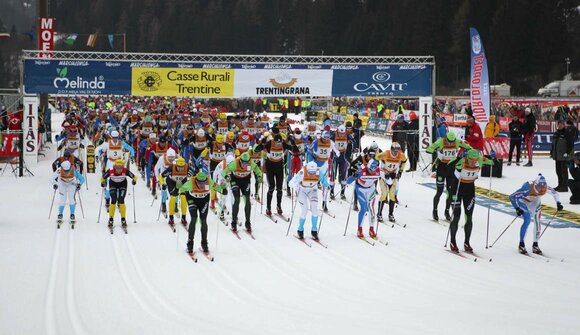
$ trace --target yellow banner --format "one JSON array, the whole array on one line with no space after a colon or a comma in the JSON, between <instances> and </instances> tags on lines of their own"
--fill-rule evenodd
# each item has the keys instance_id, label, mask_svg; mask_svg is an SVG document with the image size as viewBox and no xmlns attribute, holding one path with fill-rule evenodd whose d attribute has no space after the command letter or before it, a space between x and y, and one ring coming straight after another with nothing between
<instances>
[{"instance_id":1,"label":"yellow banner","mask_svg":"<svg viewBox=\"0 0 580 335\"><path fill-rule=\"evenodd\" d=\"M232 97L234 89L234 69L209 69L187 68L132 68L132 95L141 96L169 96L192 97Z\"/></svg>"}]
</instances>

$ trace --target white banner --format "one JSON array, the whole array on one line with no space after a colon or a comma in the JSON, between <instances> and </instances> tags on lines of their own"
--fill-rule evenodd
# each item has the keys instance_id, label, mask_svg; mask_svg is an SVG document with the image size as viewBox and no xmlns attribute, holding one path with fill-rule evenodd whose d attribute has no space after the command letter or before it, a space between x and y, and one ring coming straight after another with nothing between
<instances>
[{"instance_id":1,"label":"white banner","mask_svg":"<svg viewBox=\"0 0 580 335\"><path fill-rule=\"evenodd\" d=\"M432 97L419 97L419 111L418 115L419 119L419 152L420 158L418 162L418 166L421 170L428 164L432 161L432 156L424 151L432 144L433 116L432 109L431 107L433 102Z\"/></svg>"},{"instance_id":2,"label":"white banner","mask_svg":"<svg viewBox=\"0 0 580 335\"><path fill-rule=\"evenodd\" d=\"M235 97L294 97L323 96L331 96L333 75L333 70L292 69L236 69L234 76L234 93Z\"/></svg>"},{"instance_id":3,"label":"white banner","mask_svg":"<svg viewBox=\"0 0 580 335\"><path fill-rule=\"evenodd\" d=\"M36 167L38 160L39 139L38 128L38 110L39 102L37 96L24 96L23 101L24 106L22 126L24 140L23 147L24 161L27 167Z\"/></svg>"}]
</instances>

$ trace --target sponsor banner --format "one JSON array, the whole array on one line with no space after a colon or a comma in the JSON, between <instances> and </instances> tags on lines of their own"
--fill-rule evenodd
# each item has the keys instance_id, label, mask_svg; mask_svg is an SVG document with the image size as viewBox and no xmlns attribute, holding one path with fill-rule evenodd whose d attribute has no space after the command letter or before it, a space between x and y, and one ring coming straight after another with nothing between
<instances>
[{"instance_id":1,"label":"sponsor banner","mask_svg":"<svg viewBox=\"0 0 580 335\"><path fill-rule=\"evenodd\" d=\"M42 93L53 94L64 94L95 95L102 94L131 95L131 70L128 63L92 61L65 61L43 60L25 60L24 65L24 90L26 94L38 94Z\"/></svg>"},{"instance_id":2,"label":"sponsor banner","mask_svg":"<svg viewBox=\"0 0 580 335\"><path fill-rule=\"evenodd\" d=\"M431 107L434 100L430 97L419 97L419 109L418 113L419 123L419 151L420 157L425 165L429 164L432 160L432 155L427 153L425 150L432 144L433 115Z\"/></svg>"},{"instance_id":3,"label":"sponsor banner","mask_svg":"<svg viewBox=\"0 0 580 335\"><path fill-rule=\"evenodd\" d=\"M132 72L131 89L132 95L141 96L177 96L182 97L186 96L205 97L232 97L234 86L234 70L228 69L207 69L185 68L132 68Z\"/></svg>"},{"instance_id":4,"label":"sponsor banner","mask_svg":"<svg viewBox=\"0 0 580 335\"><path fill-rule=\"evenodd\" d=\"M481 128L481 129L485 129L485 125L489 122L490 108L490 92L488 70L486 58L482 40L478 32L475 28L470 28L471 63L470 92L470 100L474 118Z\"/></svg>"},{"instance_id":5,"label":"sponsor banner","mask_svg":"<svg viewBox=\"0 0 580 335\"><path fill-rule=\"evenodd\" d=\"M332 70L298 70L290 69L268 70L248 70L240 69L235 71L234 92L234 97L273 97L288 96L292 97L323 96L331 96L331 89L333 74Z\"/></svg>"},{"instance_id":6,"label":"sponsor banner","mask_svg":"<svg viewBox=\"0 0 580 335\"><path fill-rule=\"evenodd\" d=\"M383 118L370 118L366 126L365 130L369 132L380 133L382 133L382 135L386 135L386 133L391 133L390 128L391 121Z\"/></svg>"},{"instance_id":7,"label":"sponsor banner","mask_svg":"<svg viewBox=\"0 0 580 335\"><path fill-rule=\"evenodd\" d=\"M554 133L552 132L536 132L532 143L532 147L534 151L544 151L548 152L551 151L552 145L552 140ZM577 140L574 145L574 151L580 151L580 140ZM502 132L498 135L504 137L509 138L509 132ZM525 147L524 141L522 141L522 151ZM526 154L524 151L522 154Z\"/></svg>"},{"instance_id":8,"label":"sponsor banner","mask_svg":"<svg viewBox=\"0 0 580 335\"><path fill-rule=\"evenodd\" d=\"M33 167L37 165L39 141L38 135L38 111L39 99L35 96L25 96L23 99L23 105L24 105L22 126L24 142L23 145L24 162L29 167Z\"/></svg>"},{"instance_id":9,"label":"sponsor banner","mask_svg":"<svg viewBox=\"0 0 580 335\"><path fill-rule=\"evenodd\" d=\"M476 196L476 204L481 206L484 208L490 208L496 211L512 216L514 215L515 211L510 201L508 195L489 189L476 186L475 188ZM580 228L580 216L575 212L566 210L560 211L555 216L556 210L553 206L542 205L542 213L540 223L544 225L550 224L550 227L557 228ZM430 188L434 190L436 189L436 183L423 183L422 185Z\"/></svg>"},{"instance_id":10,"label":"sponsor banner","mask_svg":"<svg viewBox=\"0 0 580 335\"><path fill-rule=\"evenodd\" d=\"M39 53L39 57L44 58L48 58L52 57L52 54L48 52L53 50L54 42L54 26L55 18L39 18L39 37L38 41L39 45L39 50L43 51L43 53Z\"/></svg>"},{"instance_id":11,"label":"sponsor banner","mask_svg":"<svg viewBox=\"0 0 580 335\"><path fill-rule=\"evenodd\" d=\"M488 156L492 149L495 151L497 158L502 159L507 159L509 151L509 139L505 137L497 137L495 138L484 138L484 145L483 154Z\"/></svg>"},{"instance_id":12,"label":"sponsor banner","mask_svg":"<svg viewBox=\"0 0 580 335\"><path fill-rule=\"evenodd\" d=\"M12 134L4 133L1 134L2 138L2 144L0 147L0 157L19 157L19 134Z\"/></svg>"},{"instance_id":13,"label":"sponsor banner","mask_svg":"<svg viewBox=\"0 0 580 335\"><path fill-rule=\"evenodd\" d=\"M467 119L467 115L465 114L454 114L453 117L453 125L456 126L465 126L466 124ZM485 124L484 124L482 129L485 129Z\"/></svg>"},{"instance_id":14,"label":"sponsor banner","mask_svg":"<svg viewBox=\"0 0 580 335\"><path fill-rule=\"evenodd\" d=\"M91 144L86 147L86 169L87 173L95 173L96 168L95 167L95 146Z\"/></svg>"},{"instance_id":15,"label":"sponsor banner","mask_svg":"<svg viewBox=\"0 0 580 335\"><path fill-rule=\"evenodd\" d=\"M432 66L428 65L415 64L413 65L365 65L343 66L333 66L334 70L332 86L332 96L432 96Z\"/></svg>"},{"instance_id":16,"label":"sponsor banner","mask_svg":"<svg viewBox=\"0 0 580 335\"><path fill-rule=\"evenodd\" d=\"M511 122L510 118L506 117L499 117L499 121L498 122L500 126L500 131L508 131L509 129L509 123Z\"/></svg>"}]
</instances>

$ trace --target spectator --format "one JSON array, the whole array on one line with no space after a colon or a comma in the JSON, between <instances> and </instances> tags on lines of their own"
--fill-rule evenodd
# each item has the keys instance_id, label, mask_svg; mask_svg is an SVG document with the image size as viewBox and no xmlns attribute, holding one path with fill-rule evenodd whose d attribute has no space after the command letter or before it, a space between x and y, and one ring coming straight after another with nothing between
<instances>
[{"instance_id":1,"label":"spectator","mask_svg":"<svg viewBox=\"0 0 580 335\"><path fill-rule=\"evenodd\" d=\"M525 108L525 115L523 124L522 128L522 132L524 135L524 141L525 145L528 155L528 162L523 166L529 167L533 166L532 160L533 156L533 141L536 128L536 120L534 116L529 107Z\"/></svg>"},{"instance_id":2,"label":"spectator","mask_svg":"<svg viewBox=\"0 0 580 335\"><path fill-rule=\"evenodd\" d=\"M396 120L391 127L393 133L392 138L393 142L397 142L401 145L401 150L404 154L406 147L407 133L408 129L408 125L404 119L404 114L398 114Z\"/></svg>"},{"instance_id":3,"label":"spectator","mask_svg":"<svg viewBox=\"0 0 580 335\"><path fill-rule=\"evenodd\" d=\"M419 152L419 121L415 112L410 112L409 114L410 122L408 128L407 138L409 159L409 164L410 162L409 169L406 171L409 172L416 171L417 163Z\"/></svg>"},{"instance_id":4,"label":"spectator","mask_svg":"<svg viewBox=\"0 0 580 335\"><path fill-rule=\"evenodd\" d=\"M519 166L520 164L521 152L522 138L522 134L521 130L523 125L519 118L515 115L509 125L510 139L510 145L508 161L507 165L509 166L511 165L514 148L516 149L516 165Z\"/></svg>"},{"instance_id":5,"label":"spectator","mask_svg":"<svg viewBox=\"0 0 580 335\"><path fill-rule=\"evenodd\" d=\"M578 140L578 130L576 126L572 120L570 119L569 118L566 122L566 131L568 132L571 139L574 143Z\"/></svg>"},{"instance_id":6,"label":"spectator","mask_svg":"<svg viewBox=\"0 0 580 335\"><path fill-rule=\"evenodd\" d=\"M436 140L440 138L445 138L447 134L448 130L448 128L445 122L445 117L441 116L435 115L435 123L436 127L435 132L435 140Z\"/></svg>"},{"instance_id":7,"label":"spectator","mask_svg":"<svg viewBox=\"0 0 580 335\"><path fill-rule=\"evenodd\" d=\"M364 135L364 133L362 129L362 120L358 118L358 113L354 113L356 114L353 114L353 120L352 124L353 130L353 136L357 142L357 146L360 147L361 139Z\"/></svg>"},{"instance_id":8,"label":"spectator","mask_svg":"<svg viewBox=\"0 0 580 335\"><path fill-rule=\"evenodd\" d=\"M576 152L573 158L568 163L568 167L570 174L573 178L568 180L568 186L572 194L570 200L570 204L580 204L580 152Z\"/></svg>"},{"instance_id":9,"label":"spectator","mask_svg":"<svg viewBox=\"0 0 580 335\"><path fill-rule=\"evenodd\" d=\"M567 163L573 150L573 142L570 133L566 131L564 121L560 120L557 123L557 129L553 136L552 143L552 149L550 154L551 158L555 160L556 169L556 173L558 177L558 186L554 189L559 192L568 192L568 187L567 182L568 178Z\"/></svg>"},{"instance_id":10,"label":"spectator","mask_svg":"<svg viewBox=\"0 0 580 335\"><path fill-rule=\"evenodd\" d=\"M497 137L498 133L499 135L500 128L499 124L496 122L496 118L495 115L490 115L490 120L487 124L485 128L484 134L484 138L492 138Z\"/></svg>"},{"instance_id":11,"label":"spectator","mask_svg":"<svg viewBox=\"0 0 580 335\"><path fill-rule=\"evenodd\" d=\"M483 135L480 127L475 120L473 116L468 116L467 120L468 132L467 130L466 142L470 145L475 149L479 150L480 152L483 151L484 144L483 139Z\"/></svg>"}]
</instances>

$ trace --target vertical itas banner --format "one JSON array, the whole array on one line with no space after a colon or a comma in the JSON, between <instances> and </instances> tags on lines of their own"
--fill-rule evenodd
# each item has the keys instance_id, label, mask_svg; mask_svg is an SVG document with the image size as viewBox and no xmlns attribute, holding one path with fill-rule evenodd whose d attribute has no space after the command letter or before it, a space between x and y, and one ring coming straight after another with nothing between
<instances>
[{"instance_id":1,"label":"vertical itas banner","mask_svg":"<svg viewBox=\"0 0 580 335\"><path fill-rule=\"evenodd\" d=\"M418 113L419 121L419 152L420 158L418 162L421 169L431 162L432 158L431 154L426 153L426 149L432 144L433 116L432 109L431 107L433 103L432 97L419 97L419 109Z\"/></svg>"},{"instance_id":2,"label":"vertical itas banner","mask_svg":"<svg viewBox=\"0 0 580 335\"><path fill-rule=\"evenodd\" d=\"M50 58L52 55L51 53L47 53L47 51L52 51L54 44L54 24L55 18L40 18L39 33L39 50L44 51L40 55L40 57Z\"/></svg>"},{"instance_id":3,"label":"vertical itas banner","mask_svg":"<svg viewBox=\"0 0 580 335\"><path fill-rule=\"evenodd\" d=\"M37 96L25 96L23 99L24 106L22 128L24 141L23 148L24 161L27 167L33 167L37 165L39 141L38 132L38 108L39 102Z\"/></svg>"},{"instance_id":4,"label":"vertical itas banner","mask_svg":"<svg viewBox=\"0 0 580 335\"><path fill-rule=\"evenodd\" d=\"M483 44L480 36L478 32L475 28L470 28L471 54L471 71L470 82L471 106L476 122L480 125L481 129L485 129L485 126L489 120L490 110L490 92L488 70Z\"/></svg>"}]
</instances>

